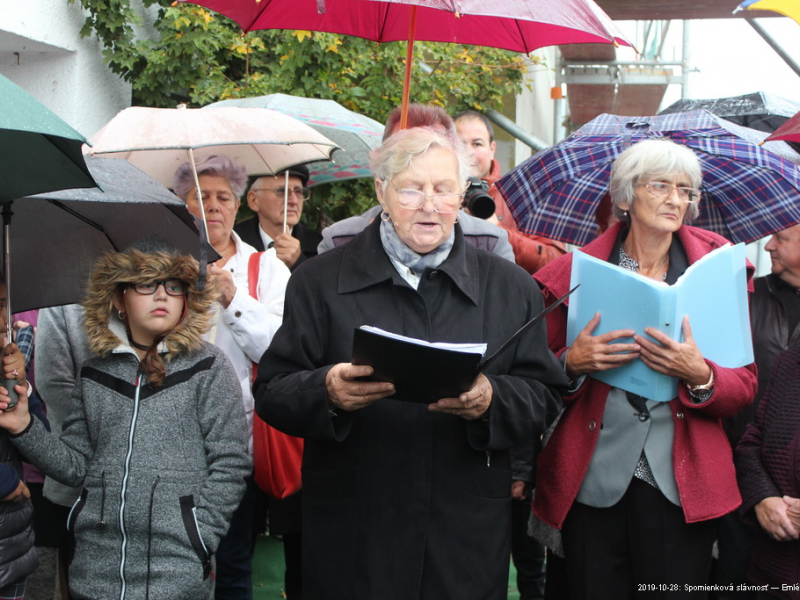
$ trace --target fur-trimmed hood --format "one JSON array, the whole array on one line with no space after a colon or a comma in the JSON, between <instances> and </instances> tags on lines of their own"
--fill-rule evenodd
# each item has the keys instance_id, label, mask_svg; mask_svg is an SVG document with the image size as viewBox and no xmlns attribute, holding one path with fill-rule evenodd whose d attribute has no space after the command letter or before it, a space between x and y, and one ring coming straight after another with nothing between
<instances>
[{"instance_id":1,"label":"fur-trimmed hood","mask_svg":"<svg viewBox=\"0 0 800 600\"><path fill-rule=\"evenodd\" d=\"M90 351L102 357L106 356L122 344L129 345L128 339L122 339L111 330L110 319L118 319L113 303L113 295L122 283L143 283L166 279L178 279L189 284L186 296L187 303L184 319L160 342L166 349L168 359L178 354L196 351L202 343L202 335L208 330L212 304L216 298L216 291L209 281L201 291L196 287L199 268L197 261L192 257L164 251L145 253L135 249L130 249L123 252L111 252L98 260L91 274L84 303L85 319L84 326Z\"/></svg>"}]
</instances>

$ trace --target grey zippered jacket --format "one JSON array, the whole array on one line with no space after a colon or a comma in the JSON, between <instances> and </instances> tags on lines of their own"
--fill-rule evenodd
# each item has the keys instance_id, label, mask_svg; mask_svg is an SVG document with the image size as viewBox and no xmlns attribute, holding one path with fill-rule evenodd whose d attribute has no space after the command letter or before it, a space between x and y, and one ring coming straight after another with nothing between
<instances>
[{"instance_id":1,"label":"grey zippered jacket","mask_svg":"<svg viewBox=\"0 0 800 600\"><path fill-rule=\"evenodd\" d=\"M199 599L212 597L211 558L245 489L244 477L251 471L246 429L239 386L226 356L213 345L205 343L189 356L181 355L168 362L167 375L161 387L151 389L138 374L139 360L133 352L122 348L105 358L92 359L85 364L73 393L71 413L64 423L61 440L49 434L36 418L27 432L13 439L16 446L48 475L67 485L83 486L83 492L70 514L68 525L75 532L76 550L70 569L70 589L77 598Z\"/></svg>"}]
</instances>

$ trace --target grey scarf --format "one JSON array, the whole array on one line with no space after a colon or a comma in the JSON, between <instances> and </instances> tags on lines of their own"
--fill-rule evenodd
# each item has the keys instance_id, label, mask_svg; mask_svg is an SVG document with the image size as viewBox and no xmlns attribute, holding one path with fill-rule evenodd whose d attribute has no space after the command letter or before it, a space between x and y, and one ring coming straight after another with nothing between
<instances>
[{"instance_id":1,"label":"grey scarf","mask_svg":"<svg viewBox=\"0 0 800 600\"><path fill-rule=\"evenodd\" d=\"M394 226L391 222L381 220L380 233L382 245L389 257L405 265L416 275L420 275L427 269L434 269L440 266L448 256L453 246L455 234L453 229L447 239L439 246L430 252L423 255L419 254L406 245L398 236Z\"/></svg>"}]
</instances>

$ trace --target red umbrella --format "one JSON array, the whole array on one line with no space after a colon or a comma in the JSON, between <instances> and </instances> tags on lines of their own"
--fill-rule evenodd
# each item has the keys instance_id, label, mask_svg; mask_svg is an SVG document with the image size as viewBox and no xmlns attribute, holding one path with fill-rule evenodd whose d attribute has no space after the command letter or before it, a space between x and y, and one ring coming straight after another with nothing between
<instances>
[{"instance_id":1,"label":"red umbrella","mask_svg":"<svg viewBox=\"0 0 800 600\"><path fill-rule=\"evenodd\" d=\"M356 36L379 42L407 40L407 56L403 95L403 117L400 126L405 126L405 110L408 100L414 40L485 46L527 53L541 47L577 43L618 43L629 44L610 19L593 0L178 0L203 6L231 18L246 32L263 29L307 30Z\"/></svg>"},{"instance_id":2,"label":"red umbrella","mask_svg":"<svg viewBox=\"0 0 800 600\"><path fill-rule=\"evenodd\" d=\"M770 135L764 141L784 140L787 141L800 142L800 112L799 112L787 120Z\"/></svg>"}]
</instances>

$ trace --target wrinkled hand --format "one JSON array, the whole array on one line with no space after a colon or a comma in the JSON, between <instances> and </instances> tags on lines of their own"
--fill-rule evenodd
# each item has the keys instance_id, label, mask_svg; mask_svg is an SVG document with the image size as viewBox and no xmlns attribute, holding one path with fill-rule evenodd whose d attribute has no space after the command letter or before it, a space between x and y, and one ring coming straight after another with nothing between
<instances>
[{"instance_id":1,"label":"wrinkled hand","mask_svg":"<svg viewBox=\"0 0 800 600\"><path fill-rule=\"evenodd\" d=\"M233 281L233 277L230 271L209 263L207 271L209 279L215 282L218 290L218 299L222 306L226 308L229 306L235 295L237 289Z\"/></svg>"},{"instance_id":2,"label":"wrinkled hand","mask_svg":"<svg viewBox=\"0 0 800 600\"><path fill-rule=\"evenodd\" d=\"M800 499L787 496L783 496L783 500L787 506L787 515L795 529L800 533Z\"/></svg>"},{"instance_id":3,"label":"wrinkled hand","mask_svg":"<svg viewBox=\"0 0 800 600\"><path fill-rule=\"evenodd\" d=\"M24 481L20 480L16 489L6 496L0 499L0 501L11 502L22 502L30 498L30 492L27 486Z\"/></svg>"},{"instance_id":4,"label":"wrinkled hand","mask_svg":"<svg viewBox=\"0 0 800 600\"><path fill-rule=\"evenodd\" d=\"M530 499L532 485L530 482L518 480L512 481L511 494L512 499L521 501Z\"/></svg>"},{"instance_id":5,"label":"wrinkled hand","mask_svg":"<svg viewBox=\"0 0 800 600\"><path fill-rule=\"evenodd\" d=\"M12 343L7 345L3 348L2 369L2 375L4 380L15 380L22 385L26 381L25 360L24 356L16 344Z\"/></svg>"},{"instance_id":6,"label":"wrinkled hand","mask_svg":"<svg viewBox=\"0 0 800 600\"><path fill-rule=\"evenodd\" d=\"M15 385L15 390L18 394L19 400L15 407L8 409L8 404L9 398L7 389L0 385L0 427L7 430L12 434L19 434L29 425L31 417L28 408L28 385L26 383L22 385Z\"/></svg>"},{"instance_id":7,"label":"wrinkled hand","mask_svg":"<svg viewBox=\"0 0 800 600\"><path fill-rule=\"evenodd\" d=\"M671 339L665 334L654 328L646 328L645 332L659 343L654 343L639 335L634 336L634 340L641 345L641 359L649 367L661 373L678 378L690 385L699 385L707 383L711 374L711 368L705 361L693 338L688 316L685 316L682 324L684 338L684 342L680 343Z\"/></svg>"},{"instance_id":8,"label":"wrinkled hand","mask_svg":"<svg viewBox=\"0 0 800 600\"><path fill-rule=\"evenodd\" d=\"M443 412L459 416L468 420L474 420L483 416L488 410L491 404L493 397L493 389L486 375L480 374L472 387L457 398L444 398L439 400L435 403L429 405L429 410L439 412Z\"/></svg>"},{"instance_id":9,"label":"wrinkled hand","mask_svg":"<svg viewBox=\"0 0 800 600\"><path fill-rule=\"evenodd\" d=\"M280 233L274 240L274 248L279 259L290 268L296 263L300 256L301 252L300 241L288 233Z\"/></svg>"},{"instance_id":10,"label":"wrinkled hand","mask_svg":"<svg viewBox=\"0 0 800 600\"><path fill-rule=\"evenodd\" d=\"M800 539L800 535L797 528L793 524L786 511L789 507L782 497L767 497L754 506L754 510L759 523L769 536L778 541L787 541Z\"/></svg>"},{"instance_id":11,"label":"wrinkled hand","mask_svg":"<svg viewBox=\"0 0 800 600\"><path fill-rule=\"evenodd\" d=\"M371 375L373 371L372 367L363 365L354 365L350 363L338 363L331 368L326 377L326 385L329 402L338 408L347 411L351 411L365 408L377 400L393 395L395 391L394 385L386 382L376 382L355 380L357 378Z\"/></svg>"},{"instance_id":12,"label":"wrinkled hand","mask_svg":"<svg viewBox=\"0 0 800 600\"><path fill-rule=\"evenodd\" d=\"M618 339L635 336L634 330L615 330L596 336L591 336L600 322L600 314L596 313L593 317L578 335L569 349L567 356L567 373L570 378L574 379L581 375L603 371L629 363L639 357L640 347L637 343L611 343Z\"/></svg>"}]
</instances>

